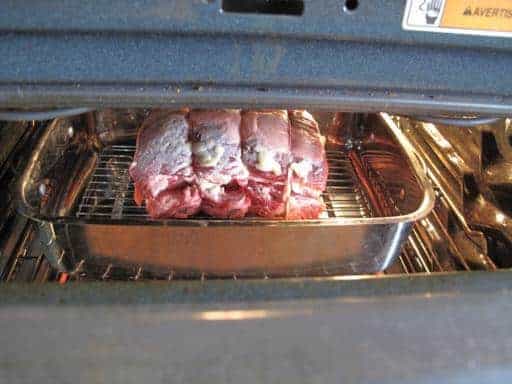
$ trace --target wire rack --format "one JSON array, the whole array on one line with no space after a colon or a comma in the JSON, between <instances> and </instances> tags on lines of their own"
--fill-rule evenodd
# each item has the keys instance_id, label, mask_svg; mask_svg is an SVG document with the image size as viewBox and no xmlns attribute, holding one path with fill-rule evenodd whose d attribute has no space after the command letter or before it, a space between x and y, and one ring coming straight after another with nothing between
<instances>
[{"instance_id":1,"label":"wire rack","mask_svg":"<svg viewBox=\"0 0 512 384\"><path fill-rule=\"evenodd\" d=\"M114 220L119 219L141 219L152 220L147 214L145 207L136 205L134 199L134 186L130 178L128 170L135 152L135 146L127 145L116 145L104 149L100 154L98 163L90 180L83 194L76 213L78 218L97 218ZM359 186L350 161L345 153L341 151L327 151L329 174L326 191L322 195L326 208L320 215L320 219L329 220L329 218L363 218L371 216L371 210L363 193ZM195 218L216 220L213 218L198 214ZM251 216L243 220L252 220Z\"/></svg>"}]
</instances>

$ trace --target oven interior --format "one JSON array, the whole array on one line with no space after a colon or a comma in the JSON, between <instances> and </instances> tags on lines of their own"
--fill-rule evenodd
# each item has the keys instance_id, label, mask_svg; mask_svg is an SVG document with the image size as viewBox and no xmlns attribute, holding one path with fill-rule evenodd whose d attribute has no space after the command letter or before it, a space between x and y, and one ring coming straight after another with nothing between
<instances>
[{"instance_id":1,"label":"oven interior","mask_svg":"<svg viewBox=\"0 0 512 384\"><path fill-rule=\"evenodd\" d=\"M512 266L508 251L512 238L510 230L510 145L510 120L503 118L468 123L465 119L441 119L369 113L348 113L311 110L327 140L326 148L330 174L323 200L327 208L319 219L294 222L248 218L239 221L215 219L199 216L184 220L152 220L133 201L133 187L127 172L134 153L137 128L148 111L143 109L97 110L96 111L42 122L30 121L2 124L0 132L2 143L0 176L3 194L0 233L1 278L5 281L51 281L223 279L351 276L357 274L390 275L500 269Z\"/></svg>"}]
</instances>

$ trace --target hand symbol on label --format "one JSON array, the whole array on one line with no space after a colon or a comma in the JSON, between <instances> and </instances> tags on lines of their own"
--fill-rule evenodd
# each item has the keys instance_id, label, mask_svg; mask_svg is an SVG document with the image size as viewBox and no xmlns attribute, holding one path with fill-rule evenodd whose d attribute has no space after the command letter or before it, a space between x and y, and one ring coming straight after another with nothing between
<instances>
[{"instance_id":1,"label":"hand symbol on label","mask_svg":"<svg viewBox=\"0 0 512 384\"><path fill-rule=\"evenodd\" d=\"M440 14L442 5L442 0L430 0L427 5L426 20L427 24L435 24L436 21Z\"/></svg>"}]
</instances>

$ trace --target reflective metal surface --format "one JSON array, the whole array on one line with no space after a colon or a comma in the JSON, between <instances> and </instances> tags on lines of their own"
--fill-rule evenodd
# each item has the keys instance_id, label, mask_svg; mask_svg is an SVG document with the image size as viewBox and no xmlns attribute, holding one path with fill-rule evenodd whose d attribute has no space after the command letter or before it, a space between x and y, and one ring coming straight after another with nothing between
<instances>
[{"instance_id":1,"label":"reflective metal surface","mask_svg":"<svg viewBox=\"0 0 512 384\"><path fill-rule=\"evenodd\" d=\"M123 212L125 199L129 199L130 188L112 189L113 183L105 183L102 194L109 192L113 198L108 205L109 215L96 216L102 209L86 210L89 195L83 193L89 183L89 192L97 188L95 175L101 174L106 152L119 147L98 148L96 139L88 134L83 120L56 120L49 127L35 152L22 178L20 206L22 212L28 216L52 225L58 242L65 250L64 264L71 273L82 274L91 271L102 271L100 276L111 276L118 267L134 270L133 277L147 273L160 277L181 275L230 277L237 276L277 276L328 275L342 273L372 273L386 269L398 254L412 224L426 215L433 206L433 192L427 180L421 163L408 141L387 115L370 115L357 122L349 121L338 114L321 112L315 115L328 139L327 149L331 160L331 183L324 196L328 208L324 219L300 221L282 221L257 219L221 220L201 217L184 220L150 220L140 211ZM67 167L57 174L63 181L52 185L62 186L41 199L40 183L49 177L63 160ZM357 212L350 213L344 202L347 197L347 203L358 202ZM342 175L350 176L347 184ZM103 202L95 208L105 208ZM113 175L110 166L110 177L123 175Z\"/></svg>"},{"instance_id":2,"label":"reflective metal surface","mask_svg":"<svg viewBox=\"0 0 512 384\"><path fill-rule=\"evenodd\" d=\"M0 281L46 281L51 274L51 268L46 260L43 250L39 247L37 226L25 217L16 214L16 200L18 179L24 168L38 137L38 128L36 124L25 122L0 124L0 268Z\"/></svg>"},{"instance_id":3,"label":"reflective metal surface","mask_svg":"<svg viewBox=\"0 0 512 384\"><path fill-rule=\"evenodd\" d=\"M395 118L399 125L427 163L428 174L437 190L438 200L434 213L443 218L444 225L458 251L464 258L469 267L493 270L497 266L506 267L512 265L508 257L498 255L512 244L512 234L510 218L510 193L512 185L510 179L512 153L510 135L510 120L500 119L491 124L480 125L472 128L418 122L405 118ZM431 215L424 220L432 219ZM461 263L462 268L468 269Z\"/></svg>"}]
</instances>

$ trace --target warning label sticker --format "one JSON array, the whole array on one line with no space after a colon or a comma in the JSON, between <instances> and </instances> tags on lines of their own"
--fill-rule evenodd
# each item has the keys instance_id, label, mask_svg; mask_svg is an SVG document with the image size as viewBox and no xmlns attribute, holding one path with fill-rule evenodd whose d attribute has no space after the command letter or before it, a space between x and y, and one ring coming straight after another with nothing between
<instances>
[{"instance_id":1,"label":"warning label sticker","mask_svg":"<svg viewBox=\"0 0 512 384\"><path fill-rule=\"evenodd\" d=\"M414 30L447 33L469 34L490 36L507 37L512 37L512 0L407 0L403 21L403 28L409 30Z\"/></svg>"}]
</instances>

